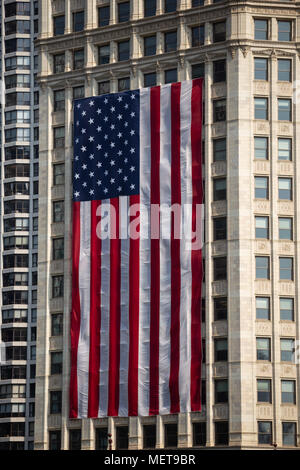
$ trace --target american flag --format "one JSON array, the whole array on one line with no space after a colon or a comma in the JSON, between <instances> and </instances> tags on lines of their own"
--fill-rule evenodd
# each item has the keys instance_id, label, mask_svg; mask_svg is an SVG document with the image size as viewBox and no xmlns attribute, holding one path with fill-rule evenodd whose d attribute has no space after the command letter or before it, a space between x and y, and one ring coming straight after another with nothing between
<instances>
[{"instance_id":1,"label":"american flag","mask_svg":"<svg viewBox=\"0 0 300 470\"><path fill-rule=\"evenodd\" d=\"M201 140L202 118L202 79L83 99L74 101L73 239L71 342L70 418L118 416L144 416L201 410L201 318L202 248L187 249L186 241L175 236L175 215L171 215L168 223L160 214L158 236L151 235L154 222L150 208L175 205L180 207L179 219L181 232L184 226L191 235L196 229L196 207L202 204ZM191 217L184 218L184 206L191 207ZM162 230L169 230L170 237L162 237ZM104 237L105 225L109 230Z\"/></svg>"}]
</instances>

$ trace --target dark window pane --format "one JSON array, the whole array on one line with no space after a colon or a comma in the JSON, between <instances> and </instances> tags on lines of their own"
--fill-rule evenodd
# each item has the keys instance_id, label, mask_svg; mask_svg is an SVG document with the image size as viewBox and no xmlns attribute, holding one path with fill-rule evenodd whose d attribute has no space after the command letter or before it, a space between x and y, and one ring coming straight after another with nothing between
<instances>
[{"instance_id":1,"label":"dark window pane","mask_svg":"<svg viewBox=\"0 0 300 470\"><path fill-rule=\"evenodd\" d=\"M175 424L165 424L164 431L165 429L165 448L177 447L178 437L178 428L177 424L173 423Z\"/></svg>"}]
</instances>

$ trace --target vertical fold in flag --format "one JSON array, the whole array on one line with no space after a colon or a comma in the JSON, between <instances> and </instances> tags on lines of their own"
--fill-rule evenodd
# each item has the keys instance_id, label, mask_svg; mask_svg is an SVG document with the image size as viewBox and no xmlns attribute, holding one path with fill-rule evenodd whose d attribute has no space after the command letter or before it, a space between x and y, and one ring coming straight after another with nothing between
<instances>
[{"instance_id":1,"label":"vertical fold in flag","mask_svg":"<svg viewBox=\"0 0 300 470\"><path fill-rule=\"evenodd\" d=\"M78 100L74 103L73 260L71 334L70 418L118 416L142 416L197 411L201 410L201 310L202 248L199 232L202 198L202 158L201 154L202 106L202 79Z\"/></svg>"}]
</instances>

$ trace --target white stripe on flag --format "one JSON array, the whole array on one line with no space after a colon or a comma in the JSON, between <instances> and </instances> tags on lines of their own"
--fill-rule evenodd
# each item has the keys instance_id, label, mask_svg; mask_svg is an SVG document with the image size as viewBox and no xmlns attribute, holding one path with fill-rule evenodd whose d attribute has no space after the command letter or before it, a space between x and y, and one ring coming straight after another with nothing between
<instances>
[{"instance_id":1,"label":"white stripe on flag","mask_svg":"<svg viewBox=\"0 0 300 470\"><path fill-rule=\"evenodd\" d=\"M181 251L181 291L180 314L180 359L179 382L180 408L181 413L190 411L190 379L191 345L191 285L192 281L191 274L191 251L186 247L184 237L182 237L180 249ZM181 147L180 155L181 165L181 186L182 208L182 219L184 224L184 204L192 204L192 198L191 163L192 159L191 150L191 103L192 81L182 82L181 93Z\"/></svg>"},{"instance_id":2,"label":"white stripe on flag","mask_svg":"<svg viewBox=\"0 0 300 470\"><path fill-rule=\"evenodd\" d=\"M100 395L99 404L99 417L107 416L108 404L108 383L109 361L109 323L110 301L110 239L108 237L102 239L101 250L101 298L101 319L100 342L100 384L99 391ZM110 210L109 208L110 200L102 200L101 212L109 221L110 215ZM106 226L106 230L110 233L110 228ZM106 214L103 212L105 207Z\"/></svg>"},{"instance_id":3,"label":"white stripe on flag","mask_svg":"<svg viewBox=\"0 0 300 470\"><path fill-rule=\"evenodd\" d=\"M150 215L150 193L151 171L151 141L150 106L150 89L141 89L140 94L140 222L140 285L139 338L138 391L138 414L146 417L149 413L149 396L150 376L149 372L150 356L150 261L151 257L150 248L150 226L147 214L143 208L146 207Z\"/></svg>"},{"instance_id":4,"label":"white stripe on flag","mask_svg":"<svg viewBox=\"0 0 300 470\"><path fill-rule=\"evenodd\" d=\"M170 217L164 217L164 212L161 210L160 253L160 308L159 349L159 412L167 415L170 411L170 395L169 388L170 366L171 355L170 338L171 316L171 253L170 230ZM164 205L169 208L171 207L171 85L161 86L161 103L160 150L160 199L161 207ZM163 234L167 234L168 238L163 238Z\"/></svg>"},{"instance_id":5,"label":"white stripe on flag","mask_svg":"<svg viewBox=\"0 0 300 470\"><path fill-rule=\"evenodd\" d=\"M91 218L91 201L86 202L81 202L80 213L80 247L79 270L80 313L80 330L78 347L77 366L78 394L78 418L83 418L87 417L88 410L89 364L90 332L90 246Z\"/></svg>"}]
</instances>

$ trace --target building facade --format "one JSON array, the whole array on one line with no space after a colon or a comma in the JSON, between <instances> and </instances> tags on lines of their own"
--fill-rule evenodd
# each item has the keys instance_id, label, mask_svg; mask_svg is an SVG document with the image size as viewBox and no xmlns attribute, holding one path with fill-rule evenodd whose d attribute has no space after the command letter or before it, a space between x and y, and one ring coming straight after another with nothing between
<instances>
[{"instance_id":1,"label":"building facade","mask_svg":"<svg viewBox=\"0 0 300 470\"><path fill-rule=\"evenodd\" d=\"M298 297L300 278L299 250L300 230L299 208L300 194L298 187L300 150L296 137L300 130L300 96L299 92L300 60L298 45L300 34L299 3L295 1L271 0L201 0L110 0L43 0L40 4L41 31L37 43L40 54L40 104L42 111L40 126L40 172L42 183L39 198L39 266L36 418L35 423L35 449L104 449L107 445L107 435L111 433L113 449L166 448L170 447L249 448L296 447L299 442L299 365L293 353L299 339L300 325ZM75 98L186 80L205 76L205 101L203 127L203 171L205 191L205 231L202 329L204 356L202 398L202 412L159 417L69 420L70 323L71 295L72 102Z\"/></svg>"},{"instance_id":2,"label":"building facade","mask_svg":"<svg viewBox=\"0 0 300 470\"><path fill-rule=\"evenodd\" d=\"M1 201L0 206L1 262L1 316L0 321L2 348L2 354L0 360L0 450L33 449L35 405L35 369L36 347L38 227L38 158L39 154L38 143L39 132L38 87L36 81L38 66L38 56L34 48L34 41L38 32L38 1L0 1L1 41L1 60L0 65L1 83L1 122L0 127L1 149Z\"/></svg>"}]
</instances>

